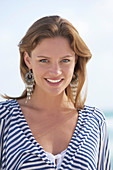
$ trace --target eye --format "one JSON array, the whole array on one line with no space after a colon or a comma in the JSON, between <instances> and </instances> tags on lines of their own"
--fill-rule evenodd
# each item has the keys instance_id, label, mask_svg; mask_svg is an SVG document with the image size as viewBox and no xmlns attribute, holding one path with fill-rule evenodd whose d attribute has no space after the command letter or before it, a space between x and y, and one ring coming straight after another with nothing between
<instances>
[{"instance_id":1,"label":"eye","mask_svg":"<svg viewBox=\"0 0 113 170\"><path fill-rule=\"evenodd\" d=\"M67 63L71 61L68 59L63 59L62 62Z\"/></svg>"},{"instance_id":2,"label":"eye","mask_svg":"<svg viewBox=\"0 0 113 170\"><path fill-rule=\"evenodd\" d=\"M47 63L49 61L46 59L42 59L38 61L42 63Z\"/></svg>"}]
</instances>

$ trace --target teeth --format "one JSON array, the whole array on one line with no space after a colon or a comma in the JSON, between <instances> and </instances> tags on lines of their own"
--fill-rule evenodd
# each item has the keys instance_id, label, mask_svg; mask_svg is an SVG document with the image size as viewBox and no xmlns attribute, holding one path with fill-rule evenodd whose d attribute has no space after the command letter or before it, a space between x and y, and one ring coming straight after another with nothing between
<instances>
[{"instance_id":1,"label":"teeth","mask_svg":"<svg viewBox=\"0 0 113 170\"><path fill-rule=\"evenodd\" d=\"M47 79L49 82L56 83L61 81L61 79L59 80L55 80Z\"/></svg>"}]
</instances>

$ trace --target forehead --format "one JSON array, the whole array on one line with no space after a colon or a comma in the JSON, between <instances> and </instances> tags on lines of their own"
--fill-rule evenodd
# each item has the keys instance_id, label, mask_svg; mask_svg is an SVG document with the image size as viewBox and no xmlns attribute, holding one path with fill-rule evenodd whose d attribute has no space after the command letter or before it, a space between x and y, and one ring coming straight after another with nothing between
<instances>
[{"instance_id":1,"label":"forehead","mask_svg":"<svg viewBox=\"0 0 113 170\"><path fill-rule=\"evenodd\" d=\"M67 53L71 53L69 54L73 53L72 56L74 53L74 52L71 48L69 42L66 38L60 37L56 37L54 38L47 38L42 40L36 47L32 52L32 55L37 55L35 54L42 55L47 55L45 56L50 55L59 55L57 56L62 55L67 55Z\"/></svg>"}]
</instances>

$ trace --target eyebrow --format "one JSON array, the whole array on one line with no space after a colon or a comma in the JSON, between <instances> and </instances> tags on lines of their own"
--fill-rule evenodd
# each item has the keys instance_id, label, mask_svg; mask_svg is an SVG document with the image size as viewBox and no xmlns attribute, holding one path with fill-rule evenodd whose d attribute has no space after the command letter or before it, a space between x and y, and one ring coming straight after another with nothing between
<instances>
[{"instance_id":1,"label":"eyebrow","mask_svg":"<svg viewBox=\"0 0 113 170\"><path fill-rule=\"evenodd\" d=\"M37 56L37 58L43 58L50 59L52 57L42 56ZM74 56L71 55L68 55L61 57L61 60L63 58L70 57L70 58Z\"/></svg>"}]
</instances>

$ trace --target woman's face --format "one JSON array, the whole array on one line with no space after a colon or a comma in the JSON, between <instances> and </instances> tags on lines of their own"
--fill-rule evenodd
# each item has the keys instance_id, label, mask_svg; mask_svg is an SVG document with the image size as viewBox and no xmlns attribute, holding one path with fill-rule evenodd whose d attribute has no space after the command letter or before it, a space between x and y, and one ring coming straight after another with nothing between
<instances>
[{"instance_id":1,"label":"woman's face","mask_svg":"<svg viewBox=\"0 0 113 170\"><path fill-rule=\"evenodd\" d=\"M44 93L48 93L52 95L57 95L63 92L64 92L65 88L68 86L71 81L73 75L74 69L76 63L75 54L73 50L70 47L68 40L62 37L57 37L53 38L48 38L41 41L37 46L31 53L31 57L30 58L26 52L25 53L25 57L24 57L26 65L27 65L29 69L32 69L34 76L35 81L38 88L38 90L40 90L44 92Z\"/></svg>"}]
</instances>

